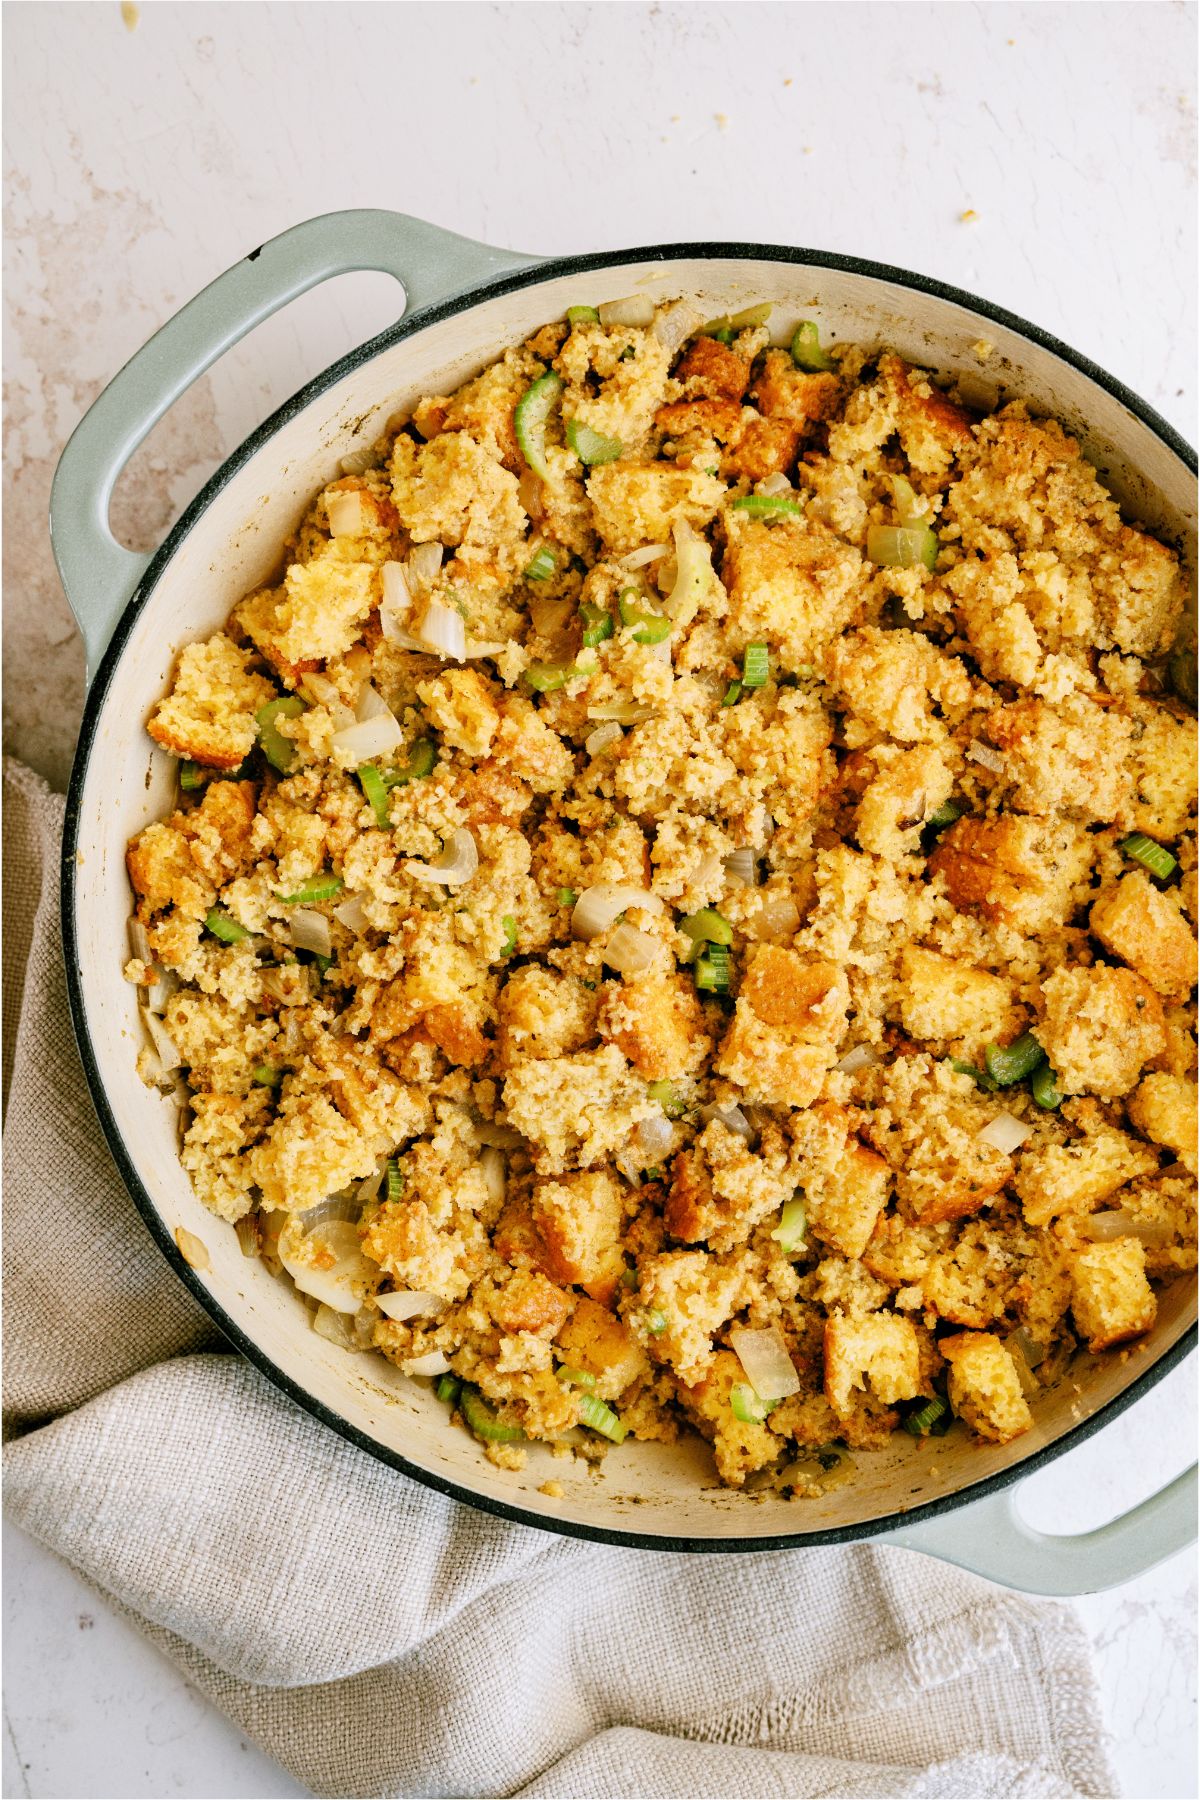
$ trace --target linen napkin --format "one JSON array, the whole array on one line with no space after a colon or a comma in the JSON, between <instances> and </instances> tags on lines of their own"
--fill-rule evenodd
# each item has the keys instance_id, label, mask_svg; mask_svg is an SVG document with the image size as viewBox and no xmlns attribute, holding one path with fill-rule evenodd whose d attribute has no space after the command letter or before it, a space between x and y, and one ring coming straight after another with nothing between
<instances>
[{"instance_id":1,"label":"linen napkin","mask_svg":"<svg viewBox=\"0 0 1200 1800\"><path fill-rule=\"evenodd\" d=\"M162 1260L121 1184L93 1115L66 1012L57 893L63 803L28 769L5 766L5 1354L6 1500L13 1518L72 1564L245 1730L316 1794L600 1797L811 1796L1060 1796L1113 1794L1084 1631L1069 1607L1020 1597L911 1552L866 1546L689 1558L581 1543L498 1521L426 1490L338 1439L232 1354Z\"/></svg>"}]
</instances>

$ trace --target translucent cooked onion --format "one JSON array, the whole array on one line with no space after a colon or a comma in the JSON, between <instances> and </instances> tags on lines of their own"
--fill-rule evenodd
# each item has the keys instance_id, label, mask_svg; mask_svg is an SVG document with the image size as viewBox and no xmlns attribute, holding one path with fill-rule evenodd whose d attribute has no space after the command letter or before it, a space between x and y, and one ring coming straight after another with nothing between
<instances>
[{"instance_id":1,"label":"translucent cooked onion","mask_svg":"<svg viewBox=\"0 0 1200 1800\"><path fill-rule=\"evenodd\" d=\"M589 941L607 929L622 912L635 908L659 917L664 911L663 901L651 892L628 884L607 882L594 884L581 894L573 910L571 923L573 935L584 941Z\"/></svg>"},{"instance_id":2,"label":"translucent cooked onion","mask_svg":"<svg viewBox=\"0 0 1200 1800\"><path fill-rule=\"evenodd\" d=\"M367 528L368 522L363 492L357 489L332 492L327 495L327 512L331 534L336 538L361 536Z\"/></svg>"},{"instance_id":3,"label":"translucent cooked onion","mask_svg":"<svg viewBox=\"0 0 1200 1800\"><path fill-rule=\"evenodd\" d=\"M347 1219L329 1219L308 1230L300 1218L290 1218L280 1233L278 1245L279 1258L298 1289L338 1312L355 1314L376 1270L363 1258L356 1227ZM320 1266L309 1260L314 1250L320 1255Z\"/></svg>"},{"instance_id":4,"label":"translucent cooked onion","mask_svg":"<svg viewBox=\"0 0 1200 1800\"><path fill-rule=\"evenodd\" d=\"M342 1190L295 1214L306 1231L329 1221L345 1221L357 1225L362 1211L356 1190Z\"/></svg>"},{"instance_id":5,"label":"translucent cooked onion","mask_svg":"<svg viewBox=\"0 0 1200 1800\"><path fill-rule=\"evenodd\" d=\"M968 744L965 755L994 774L1002 774L1005 769L1005 760L996 750L974 739Z\"/></svg>"},{"instance_id":6,"label":"translucent cooked onion","mask_svg":"<svg viewBox=\"0 0 1200 1800\"><path fill-rule=\"evenodd\" d=\"M524 1141L522 1135L510 1126L495 1121L481 1120L474 1125L475 1138L481 1145L495 1147L502 1150L518 1148Z\"/></svg>"},{"instance_id":7,"label":"translucent cooked onion","mask_svg":"<svg viewBox=\"0 0 1200 1800\"><path fill-rule=\"evenodd\" d=\"M471 831L459 827L447 839L441 856L434 863L410 862L405 864L406 871L412 878L424 883L454 887L462 886L473 877L477 870L479 862L477 845Z\"/></svg>"},{"instance_id":8,"label":"translucent cooked onion","mask_svg":"<svg viewBox=\"0 0 1200 1800\"><path fill-rule=\"evenodd\" d=\"M987 1144L1008 1155L1018 1148L1032 1133L1034 1127L1006 1111L1002 1111L976 1134L976 1141Z\"/></svg>"},{"instance_id":9,"label":"translucent cooked onion","mask_svg":"<svg viewBox=\"0 0 1200 1800\"><path fill-rule=\"evenodd\" d=\"M165 1012L170 1000L180 985L180 978L175 972L166 970L157 965L152 965L154 978L150 985L145 989L145 1005L150 1013L160 1015Z\"/></svg>"},{"instance_id":10,"label":"translucent cooked onion","mask_svg":"<svg viewBox=\"0 0 1200 1800\"><path fill-rule=\"evenodd\" d=\"M355 723L355 714L344 701L334 683L325 676L318 673L308 673L304 679L304 686L315 701L328 711L336 731L344 730Z\"/></svg>"},{"instance_id":11,"label":"translucent cooked onion","mask_svg":"<svg viewBox=\"0 0 1200 1800\"><path fill-rule=\"evenodd\" d=\"M211 1269L211 1257L206 1244L197 1236L183 1227L177 1227L175 1231L175 1240L180 1253L187 1264L195 1270L204 1271Z\"/></svg>"},{"instance_id":12,"label":"translucent cooked onion","mask_svg":"<svg viewBox=\"0 0 1200 1800\"><path fill-rule=\"evenodd\" d=\"M257 1257L261 1247L259 1215L255 1211L244 1215L234 1223L235 1232L242 1255L248 1259Z\"/></svg>"},{"instance_id":13,"label":"translucent cooked onion","mask_svg":"<svg viewBox=\"0 0 1200 1800\"><path fill-rule=\"evenodd\" d=\"M729 1333L730 1344L758 1397L765 1401L782 1400L800 1391L801 1383L782 1336L776 1328L762 1329L733 1328Z\"/></svg>"},{"instance_id":14,"label":"translucent cooked onion","mask_svg":"<svg viewBox=\"0 0 1200 1800\"><path fill-rule=\"evenodd\" d=\"M676 557L676 571L673 584L665 602L667 612L677 623L685 624L689 622L707 595L713 578L710 546L685 520L679 520L673 528Z\"/></svg>"},{"instance_id":15,"label":"translucent cooked onion","mask_svg":"<svg viewBox=\"0 0 1200 1800\"><path fill-rule=\"evenodd\" d=\"M640 1181L642 1171L644 1164L640 1151L630 1142L615 1153L613 1160L620 1173L632 1184L637 1185Z\"/></svg>"},{"instance_id":16,"label":"translucent cooked onion","mask_svg":"<svg viewBox=\"0 0 1200 1800\"><path fill-rule=\"evenodd\" d=\"M602 953L603 962L625 976L631 976L642 972L653 963L657 946L654 939L625 920L613 929Z\"/></svg>"},{"instance_id":17,"label":"translucent cooked onion","mask_svg":"<svg viewBox=\"0 0 1200 1800\"><path fill-rule=\"evenodd\" d=\"M721 1104L710 1103L700 1109L700 1117L707 1123L716 1120L748 1142L752 1141L755 1134L752 1124L740 1107L735 1104Z\"/></svg>"},{"instance_id":18,"label":"translucent cooked onion","mask_svg":"<svg viewBox=\"0 0 1200 1800\"><path fill-rule=\"evenodd\" d=\"M433 598L427 606L422 620L415 634L422 646L440 655L448 656L460 661L465 660L466 648L465 622L455 607Z\"/></svg>"},{"instance_id":19,"label":"translucent cooked onion","mask_svg":"<svg viewBox=\"0 0 1200 1800\"><path fill-rule=\"evenodd\" d=\"M296 907L289 911L289 921L291 941L294 947L323 956L331 956L332 946L329 922L325 915L311 908Z\"/></svg>"},{"instance_id":20,"label":"translucent cooked onion","mask_svg":"<svg viewBox=\"0 0 1200 1800\"><path fill-rule=\"evenodd\" d=\"M375 1170L360 1183L355 1194L355 1201L359 1209L376 1199L382 1187L386 1168L386 1159L380 1157L377 1162Z\"/></svg>"},{"instance_id":21,"label":"translucent cooked onion","mask_svg":"<svg viewBox=\"0 0 1200 1800\"><path fill-rule=\"evenodd\" d=\"M181 1066L181 1055L173 1039L160 1018L153 1012L144 1006L139 1008L143 1024L165 1074Z\"/></svg>"},{"instance_id":22,"label":"translucent cooked onion","mask_svg":"<svg viewBox=\"0 0 1200 1800\"><path fill-rule=\"evenodd\" d=\"M390 713L387 703L371 684L367 682L362 689L355 710L356 719L361 722Z\"/></svg>"},{"instance_id":23,"label":"translucent cooked onion","mask_svg":"<svg viewBox=\"0 0 1200 1800\"><path fill-rule=\"evenodd\" d=\"M545 517L542 480L532 468L526 468L523 472L519 483L518 496L520 504L533 523L540 523Z\"/></svg>"},{"instance_id":24,"label":"translucent cooked onion","mask_svg":"<svg viewBox=\"0 0 1200 1800\"><path fill-rule=\"evenodd\" d=\"M728 878L740 886L755 886L756 870L756 863L753 850L748 846L738 848L723 860L723 868Z\"/></svg>"},{"instance_id":25,"label":"translucent cooked onion","mask_svg":"<svg viewBox=\"0 0 1200 1800\"><path fill-rule=\"evenodd\" d=\"M869 1045L859 1045L852 1048L835 1066L837 1072L851 1074L863 1069L877 1065L880 1059L876 1051Z\"/></svg>"},{"instance_id":26,"label":"translucent cooked onion","mask_svg":"<svg viewBox=\"0 0 1200 1800\"><path fill-rule=\"evenodd\" d=\"M352 895L334 908L332 916L349 930L357 934L361 933L369 929L369 922L363 909L361 898L357 895Z\"/></svg>"},{"instance_id":27,"label":"translucent cooked onion","mask_svg":"<svg viewBox=\"0 0 1200 1800\"><path fill-rule=\"evenodd\" d=\"M776 943L784 942L794 936L800 925L800 913L795 901L788 894L772 894L764 899L758 910L747 922L748 934L757 940Z\"/></svg>"},{"instance_id":28,"label":"translucent cooked onion","mask_svg":"<svg viewBox=\"0 0 1200 1800\"><path fill-rule=\"evenodd\" d=\"M641 1120L635 1129L638 1148L643 1158L643 1167L656 1164L673 1148L675 1141L675 1132L670 1122L663 1116L655 1116Z\"/></svg>"},{"instance_id":29,"label":"translucent cooked onion","mask_svg":"<svg viewBox=\"0 0 1200 1800\"><path fill-rule=\"evenodd\" d=\"M429 1292L410 1290L397 1290L391 1292L377 1293L374 1297L381 1311L393 1322L403 1322L410 1318L444 1311L445 1303L441 1297Z\"/></svg>"},{"instance_id":30,"label":"translucent cooked onion","mask_svg":"<svg viewBox=\"0 0 1200 1800\"><path fill-rule=\"evenodd\" d=\"M348 453L340 459L339 467L342 475L360 475L381 465L381 457L373 446L364 446Z\"/></svg>"},{"instance_id":31,"label":"translucent cooked onion","mask_svg":"<svg viewBox=\"0 0 1200 1800\"><path fill-rule=\"evenodd\" d=\"M434 1378L450 1371L450 1363L443 1352L435 1350L403 1361L401 1366L404 1372L411 1376Z\"/></svg>"},{"instance_id":32,"label":"translucent cooked onion","mask_svg":"<svg viewBox=\"0 0 1200 1800\"><path fill-rule=\"evenodd\" d=\"M666 544L652 544L643 547L619 559L620 566L630 571L635 570L660 559L670 553L670 546Z\"/></svg>"},{"instance_id":33,"label":"translucent cooked onion","mask_svg":"<svg viewBox=\"0 0 1200 1800\"><path fill-rule=\"evenodd\" d=\"M1170 1225L1162 1221L1143 1220L1124 1208L1098 1212L1082 1220L1079 1226L1080 1234L1094 1242L1107 1242L1125 1236L1135 1237L1149 1247L1160 1247L1171 1242L1173 1235Z\"/></svg>"},{"instance_id":34,"label":"translucent cooked onion","mask_svg":"<svg viewBox=\"0 0 1200 1800\"><path fill-rule=\"evenodd\" d=\"M585 740L584 748L589 756L595 756L623 737L622 727L614 721L607 721L597 726L595 730L589 734Z\"/></svg>"},{"instance_id":35,"label":"translucent cooked onion","mask_svg":"<svg viewBox=\"0 0 1200 1800\"><path fill-rule=\"evenodd\" d=\"M147 964L154 961L146 929L143 923L135 917L131 917L128 922L128 933L131 955L135 958Z\"/></svg>"},{"instance_id":36,"label":"translucent cooked onion","mask_svg":"<svg viewBox=\"0 0 1200 1800\"><path fill-rule=\"evenodd\" d=\"M597 309L600 322L604 327L617 326L649 327L655 323L655 303L647 296L630 296L601 304Z\"/></svg>"},{"instance_id":37,"label":"translucent cooked onion","mask_svg":"<svg viewBox=\"0 0 1200 1800\"><path fill-rule=\"evenodd\" d=\"M442 566L443 548L439 543L426 543L414 546L407 563L408 585L418 593L424 593L436 580Z\"/></svg>"},{"instance_id":38,"label":"translucent cooked onion","mask_svg":"<svg viewBox=\"0 0 1200 1800\"><path fill-rule=\"evenodd\" d=\"M333 751L356 766L388 753L398 747L403 737L401 726L393 714L385 707L382 712L358 721L335 733L331 741Z\"/></svg>"},{"instance_id":39,"label":"translucent cooked onion","mask_svg":"<svg viewBox=\"0 0 1200 1800\"><path fill-rule=\"evenodd\" d=\"M535 630L539 635L552 639L558 638L564 634L575 612L575 603L570 599L535 597L531 601L529 607L530 618Z\"/></svg>"},{"instance_id":40,"label":"translucent cooked onion","mask_svg":"<svg viewBox=\"0 0 1200 1800\"><path fill-rule=\"evenodd\" d=\"M595 706L587 708L586 715L589 719L615 722L624 725L632 725L645 722L659 716L658 709L645 703L632 701L622 701Z\"/></svg>"},{"instance_id":41,"label":"translucent cooked onion","mask_svg":"<svg viewBox=\"0 0 1200 1800\"><path fill-rule=\"evenodd\" d=\"M655 319L653 325L653 335L670 354L674 355L682 345L705 321L705 317L690 299L680 299L663 310Z\"/></svg>"},{"instance_id":42,"label":"translucent cooked onion","mask_svg":"<svg viewBox=\"0 0 1200 1800\"><path fill-rule=\"evenodd\" d=\"M319 1304L312 1320L312 1328L316 1334L344 1350L356 1352L368 1347L360 1341L356 1325L356 1317L332 1308L325 1304Z\"/></svg>"},{"instance_id":43,"label":"translucent cooked onion","mask_svg":"<svg viewBox=\"0 0 1200 1800\"><path fill-rule=\"evenodd\" d=\"M479 1166L492 1203L498 1205L502 1203L505 1197L507 1184L507 1173L504 1159L499 1149L489 1146L482 1151L479 1160Z\"/></svg>"},{"instance_id":44,"label":"translucent cooked onion","mask_svg":"<svg viewBox=\"0 0 1200 1800\"><path fill-rule=\"evenodd\" d=\"M769 497L778 495L789 494L792 490L792 484L782 472L775 472L758 483L756 490L759 494Z\"/></svg>"}]
</instances>

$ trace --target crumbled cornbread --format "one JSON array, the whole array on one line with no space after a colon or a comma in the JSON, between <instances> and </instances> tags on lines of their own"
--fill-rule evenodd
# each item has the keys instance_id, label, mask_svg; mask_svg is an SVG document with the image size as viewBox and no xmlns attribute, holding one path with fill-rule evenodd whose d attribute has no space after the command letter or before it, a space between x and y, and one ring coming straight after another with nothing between
<instances>
[{"instance_id":1,"label":"crumbled cornbread","mask_svg":"<svg viewBox=\"0 0 1200 1800\"><path fill-rule=\"evenodd\" d=\"M632 301L608 324L587 308L539 331L450 394L425 395L315 500L284 551L277 580L243 600L221 633L184 649L148 730L188 766L177 808L129 845L140 937L127 971L163 1019L139 1066L160 1082L182 1067L190 1101L182 1159L200 1198L305 1294L319 1328L429 1377L501 1468L521 1467L521 1440L669 1439L688 1424L710 1441L719 1477L734 1486L793 1467L792 1492L821 1491L800 1451L877 1446L950 1408L979 1437L1003 1444L1031 1427L1038 1380L1005 1342L1017 1328L1059 1370L1078 1339L1097 1352L1151 1329L1153 1286L1195 1268L1195 720L1166 687L1186 594L1177 554L1127 521L1064 429L1016 401L981 419L925 371L877 349L774 348L753 312L678 341L679 312ZM1171 849L1167 876L1133 861L1135 832Z\"/></svg>"}]
</instances>

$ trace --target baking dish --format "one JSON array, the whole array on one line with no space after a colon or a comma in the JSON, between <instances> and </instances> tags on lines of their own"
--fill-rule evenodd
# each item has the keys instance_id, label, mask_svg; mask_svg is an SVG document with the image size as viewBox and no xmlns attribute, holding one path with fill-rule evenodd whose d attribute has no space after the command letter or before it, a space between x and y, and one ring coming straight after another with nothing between
<instances>
[{"instance_id":1,"label":"baking dish","mask_svg":"<svg viewBox=\"0 0 1200 1800\"><path fill-rule=\"evenodd\" d=\"M858 1479L812 1501L740 1494L717 1486L700 1441L614 1449L599 1480L534 1446L521 1474L494 1468L428 1390L376 1356L352 1356L313 1333L299 1294L241 1255L234 1233L201 1208L178 1161L174 1106L138 1080L133 1062L141 1036L134 990L121 976L129 898L123 862L127 838L170 806L177 771L141 729L183 643L215 631L241 596L271 575L281 543L345 454L374 440L390 415L426 392L445 392L568 305L629 295L696 295L713 315L771 299L785 319L815 313L825 339L888 343L902 354L978 390L982 401L1019 394L1064 420L1132 516L1178 544L1195 566L1195 456L1153 411L1081 356L1007 313L921 277L851 258L773 247L688 243L548 261L485 247L400 215L360 210L310 220L254 251L179 312L114 379L76 429L56 472L50 522L60 573L85 641L91 682L68 799L63 869L63 916L69 994L84 1067L107 1139L132 1195L162 1251L234 1345L296 1402L360 1447L434 1488L524 1524L643 1548L737 1552L870 1538L924 1550L1031 1592L1083 1592L1126 1579L1188 1542L1194 1529L1195 1470L1102 1529L1074 1539L1031 1532L1012 1505L1018 1479L1111 1419L1184 1356L1195 1338L1195 1283L1184 1278L1163 1293L1155 1332L1123 1356L1083 1357L1039 1402L1035 1429L1008 1446L977 1446L955 1432L929 1457L907 1440L857 1458ZM403 319L310 382L227 459L149 561L120 548L108 528L108 505L117 476L153 423L205 368L256 323L321 280L355 269L385 270L404 287ZM209 1265L188 1266L175 1246L178 1227L203 1240ZM565 1486L561 1498L540 1492L551 1474Z\"/></svg>"}]
</instances>

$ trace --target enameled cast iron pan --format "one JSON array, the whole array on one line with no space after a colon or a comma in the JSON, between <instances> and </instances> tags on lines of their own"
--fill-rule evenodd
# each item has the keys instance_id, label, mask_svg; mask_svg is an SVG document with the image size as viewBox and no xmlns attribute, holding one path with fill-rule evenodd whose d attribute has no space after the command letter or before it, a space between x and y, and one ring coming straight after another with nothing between
<instances>
[{"instance_id":1,"label":"enameled cast iron pan","mask_svg":"<svg viewBox=\"0 0 1200 1800\"><path fill-rule=\"evenodd\" d=\"M128 838L172 805L176 766L141 729L183 644L216 631L240 597L272 575L280 545L349 450L372 442L392 413L428 392L445 392L569 305L643 292L659 298L693 293L713 315L771 299L785 321L815 313L825 340L884 341L910 359L972 384L989 401L1019 395L1066 422L1132 517L1179 545L1195 564L1195 456L1158 414L1085 359L1016 317L928 279L864 261L793 248L687 243L549 261L484 247L401 215L358 210L313 219L276 238L230 269L180 312L119 373L80 423L59 464L52 497L52 538L62 578L85 642L91 683L69 794L63 864L63 920L70 1001L87 1078L113 1155L162 1253L236 1347L298 1404L353 1443L432 1488L524 1524L635 1547L735 1552L873 1538L918 1548L1032 1592L1084 1592L1129 1578L1191 1540L1195 1509L1195 1469L1121 1518L1079 1539L1047 1537L1024 1526L1012 1504L1019 1479L1116 1417L1184 1356L1195 1339L1195 1283L1182 1279L1162 1295L1155 1332L1126 1355L1078 1359L1068 1380L1039 1400L1035 1429L1007 1447L973 1445L956 1431L929 1457L898 1433L894 1448L856 1456L860 1477L816 1501L745 1495L718 1487L703 1444L625 1445L608 1454L602 1480L567 1473L538 1446L520 1475L496 1469L429 1391L377 1357L350 1355L313 1333L300 1296L241 1254L234 1233L201 1208L178 1161L174 1105L141 1083L133 1066L141 1038L134 989L122 977L130 899L123 859ZM403 320L311 381L227 459L149 561L118 546L107 523L115 479L155 421L228 346L289 300L329 277L360 269L385 270L404 288ZM207 1244L212 1265L201 1273L182 1262L174 1238L181 1225ZM552 1471L568 1489L561 1500L537 1491ZM974 347L983 338L995 347L984 363Z\"/></svg>"}]
</instances>

